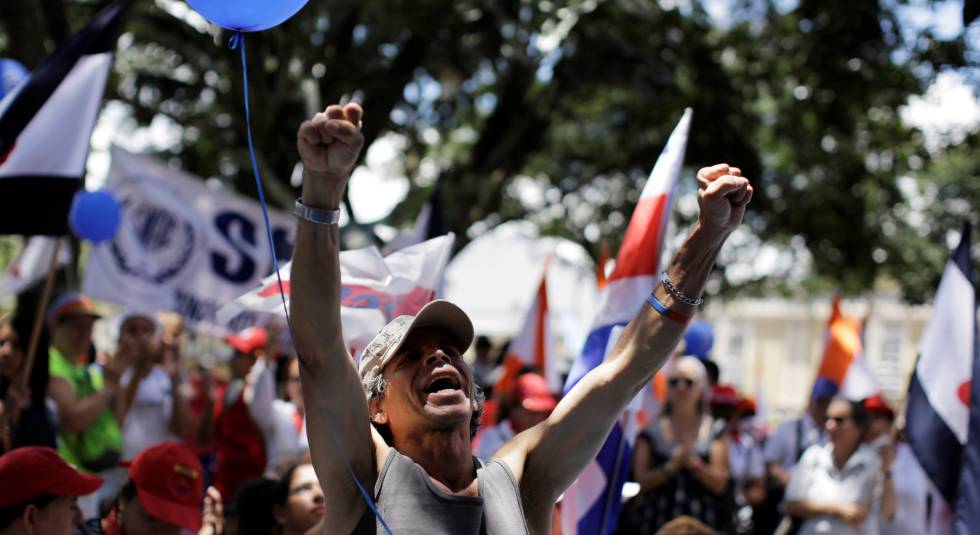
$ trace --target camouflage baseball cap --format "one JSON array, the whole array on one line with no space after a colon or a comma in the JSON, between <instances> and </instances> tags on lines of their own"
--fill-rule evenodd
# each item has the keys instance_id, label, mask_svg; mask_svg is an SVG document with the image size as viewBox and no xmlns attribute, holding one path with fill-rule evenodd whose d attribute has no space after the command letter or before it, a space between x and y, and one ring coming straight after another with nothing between
<instances>
[{"instance_id":1,"label":"camouflage baseball cap","mask_svg":"<svg viewBox=\"0 0 980 535\"><path fill-rule=\"evenodd\" d=\"M416 316L406 315L398 316L386 325L365 348L362 354L359 366L359 374L367 396L371 395L368 386L382 371L399 350L402 344L412 330L421 327L432 327L440 330L452 338L458 345L457 349L462 353L467 350L474 338L474 329L468 316L456 304L443 300L436 300L424 305Z\"/></svg>"}]
</instances>

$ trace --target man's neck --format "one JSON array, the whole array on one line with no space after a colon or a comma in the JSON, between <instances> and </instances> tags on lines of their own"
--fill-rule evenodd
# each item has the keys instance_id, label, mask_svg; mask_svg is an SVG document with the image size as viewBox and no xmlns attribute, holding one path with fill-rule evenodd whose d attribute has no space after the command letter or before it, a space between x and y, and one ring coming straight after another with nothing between
<instances>
[{"instance_id":1,"label":"man's neck","mask_svg":"<svg viewBox=\"0 0 980 535\"><path fill-rule=\"evenodd\" d=\"M838 448L835 446L832 450L832 459L836 468L842 470L852 455L855 454L860 445L859 443L858 445L850 449Z\"/></svg>"},{"instance_id":2,"label":"man's neck","mask_svg":"<svg viewBox=\"0 0 980 535\"><path fill-rule=\"evenodd\" d=\"M400 441L395 440L395 448L421 466L431 478L443 484L450 492L458 493L467 489L475 481L476 471L471 451L469 432L464 426L457 429L423 432Z\"/></svg>"}]
</instances>

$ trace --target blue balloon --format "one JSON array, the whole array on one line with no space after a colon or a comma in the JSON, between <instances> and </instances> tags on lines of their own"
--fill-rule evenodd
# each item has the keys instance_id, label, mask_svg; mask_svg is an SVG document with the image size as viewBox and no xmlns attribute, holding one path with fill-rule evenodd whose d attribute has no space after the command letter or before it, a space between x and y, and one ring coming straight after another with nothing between
<instances>
[{"instance_id":1,"label":"blue balloon","mask_svg":"<svg viewBox=\"0 0 980 535\"><path fill-rule=\"evenodd\" d=\"M4 58L0 58L0 100L13 91L13 89L30 73L25 67L16 60Z\"/></svg>"},{"instance_id":2,"label":"blue balloon","mask_svg":"<svg viewBox=\"0 0 980 535\"><path fill-rule=\"evenodd\" d=\"M91 191L81 190L74 197L69 213L69 223L74 233L81 238L97 244L110 239L114 236L119 226L121 218L121 207L114 195L110 191L104 190Z\"/></svg>"},{"instance_id":3,"label":"blue balloon","mask_svg":"<svg viewBox=\"0 0 980 535\"><path fill-rule=\"evenodd\" d=\"M707 321L699 320L692 323L687 329L684 334L684 339L685 345L684 350L684 354L697 356L699 358L706 359L713 345L713 331L710 324Z\"/></svg>"},{"instance_id":4,"label":"blue balloon","mask_svg":"<svg viewBox=\"0 0 980 535\"><path fill-rule=\"evenodd\" d=\"M187 0L188 4L206 19L224 28L235 31L250 32L259 31L274 27L284 22L295 14L306 4L309 0Z\"/></svg>"}]
</instances>

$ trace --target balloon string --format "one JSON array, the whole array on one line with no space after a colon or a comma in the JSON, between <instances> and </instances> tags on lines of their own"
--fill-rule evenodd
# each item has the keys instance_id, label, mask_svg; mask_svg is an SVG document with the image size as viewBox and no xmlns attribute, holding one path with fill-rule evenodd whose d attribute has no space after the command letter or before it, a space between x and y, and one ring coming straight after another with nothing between
<instances>
[{"instance_id":1,"label":"balloon string","mask_svg":"<svg viewBox=\"0 0 980 535\"><path fill-rule=\"evenodd\" d=\"M229 41L228 48L240 50L244 83L244 99L246 116L247 134L250 156L260 204L262 211L269 245L277 278L279 291L290 334L293 332L291 320L286 302L284 288L281 276L267 207L254 148L250 119L250 112L245 37L242 32L235 32ZM374 501L358 479L341 445L328 427L328 435L336 446L347 469L370 509L382 525L388 535L394 535L375 506Z\"/></svg>"}]
</instances>

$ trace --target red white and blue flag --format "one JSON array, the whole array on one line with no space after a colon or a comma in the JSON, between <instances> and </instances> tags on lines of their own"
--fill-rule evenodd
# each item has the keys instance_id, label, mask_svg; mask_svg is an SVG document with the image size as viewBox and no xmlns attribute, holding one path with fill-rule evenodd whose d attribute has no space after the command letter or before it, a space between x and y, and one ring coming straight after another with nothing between
<instances>
[{"instance_id":1,"label":"red white and blue flag","mask_svg":"<svg viewBox=\"0 0 980 535\"><path fill-rule=\"evenodd\" d=\"M91 134L100 108L116 42L122 25L124 5L120 0L102 10L81 30L66 41L0 102L0 234L62 235L68 232L67 216L73 196L82 185Z\"/></svg>"},{"instance_id":2,"label":"red white and blue flag","mask_svg":"<svg viewBox=\"0 0 980 535\"><path fill-rule=\"evenodd\" d=\"M634 316L655 284L661 263L675 187L683 164L692 112L688 108L676 126L651 173L635 208L616 259L614 270L601 290L597 312L582 352L573 364L564 388L566 394L588 372L603 362L624 327ZM561 521L563 533L567 535L605 535L614 531L620 508L622 488L628 474L634 437L632 415L627 415L614 426L597 456L565 494L562 502Z\"/></svg>"},{"instance_id":3,"label":"red white and blue flag","mask_svg":"<svg viewBox=\"0 0 980 535\"><path fill-rule=\"evenodd\" d=\"M965 225L961 241L947 264L934 300L933 314L924 331L919 348L920 354L910 383L906 419L906 432L909 443L919 463L944 500L955 509L954 533L958 535L976 534L980 521L980 381L980 359L977 342L976 294L970 250L970 227Z\"/></svg>"},{"instance_id":4,"label":"red white and blue flag","mask_svg":"<svg viewBox=\"0 0 980 535\"><path fill-rule=\"evenodd\" d=\"M340 252L341 288L341 317L345 346L356 356L389 321L400 315L414 315L426 304L435 298L453 247L454 234L449 234L398 250L384 257L375 246ZM272 274L263 280L260 286L220 309L217 316L220 321L228 321L244 310L284 315L284 311L276 275ZM290 296L291 261L280 268L287 304Z\"/></svg>"},{"instance_id":5,"label":"red white and blue flag","mask_svg":"<svg viewBox=\"0 0 980 535\"><path fill-rule=\"evenodd\" d=\"M550 389L554 392L560 391L562 387L548 307L547 273L553 256L549 256L544 263L540 282L530 305L525 314L523 327L511 341L503 362L504 373L494 386L494 392L507 392L513 388L518 372L525 367L533 367L539 370L546 379Z\"/></svg>"}]
</instances>

